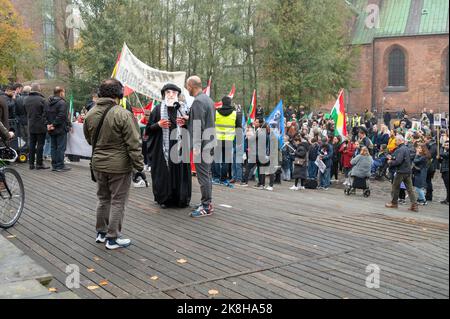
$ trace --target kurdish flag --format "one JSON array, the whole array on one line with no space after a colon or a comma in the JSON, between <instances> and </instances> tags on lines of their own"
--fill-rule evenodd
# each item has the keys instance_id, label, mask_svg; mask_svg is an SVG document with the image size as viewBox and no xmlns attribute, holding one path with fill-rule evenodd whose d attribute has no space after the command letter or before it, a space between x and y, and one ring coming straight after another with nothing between
<instances>
[{"instance_id":1,"label":"kurdish flag","mask_svg":"<svg viewBox=\"0 0 450 319\"><path fill-rule=\"evenodd\" d=\"M254 90L251 103L250 110L248 116L248 124L250 124L254 122L256 118L257 101L256 90Z\"/></svg>"},{"instance_id":2,"label":"kurdish flag","mask_svg":"<svg viewBox=\"0 0 450 319\"><path fill-rule=\"evenodd\" d=\"M347 128L347 122L345 109L344 96L344 90L340 90L339 96L331 112L331 118L334 120L335 124L335 136L339 136L345 137L348 135Z\"/></svg>"}]
</instances>

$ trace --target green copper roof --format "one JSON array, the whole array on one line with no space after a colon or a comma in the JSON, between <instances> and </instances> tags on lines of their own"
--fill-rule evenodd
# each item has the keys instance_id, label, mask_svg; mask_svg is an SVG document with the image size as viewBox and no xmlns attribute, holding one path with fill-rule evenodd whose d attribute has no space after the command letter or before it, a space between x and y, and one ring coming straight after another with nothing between
<instances>
[{"instance_id":1,"label":"green copper roof","mask_svg":"<svg viewBox=\"0 0 450 319\"><path fill-rule=\"evenodd\" d=\"M352 44L369 44L377 37L391 37L432 34L448 34L449 6L448 0L351 0L346 1L352 8L355 13L359 12L358 16L355 23ZM379 28L368 28L365 21L369 14L365 10L370 3L378 3L380 10L380 23Z\"/></svg>"}]
</instances>

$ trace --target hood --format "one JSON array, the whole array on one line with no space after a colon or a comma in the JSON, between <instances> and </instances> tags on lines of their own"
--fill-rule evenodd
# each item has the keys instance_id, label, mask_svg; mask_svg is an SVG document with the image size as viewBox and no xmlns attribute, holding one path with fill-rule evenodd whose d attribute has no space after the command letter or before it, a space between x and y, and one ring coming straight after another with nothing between
<instances>
[{"instance_id":1,"label":"hood","mask_svg":"<svg viewBox=\"0 0 450 319\"><path fill-rule=\"evenodd\" d=\"M49 105L51 106L56 104L62 100L64 101L64 99L60 97L56 96L53 96L49 97Z\"/></svg>"},{"instance_id":2,"label":"hood","mask_svg":"<svg viewBox=\"0 0 450 319\"><path fill-rule=\"evenodd\" d=\"M232 106L224 105L222 107L218 109L219 114L223 116L229 116L234 110L234 108Z\"/></svg>"},{"instance_id":3,"label":"hood","mask_svg":"<svg viewBox=\"0 0 450 319\"><path fill-rule=\"evenodd\" d=\"M117 104L115 100L111 98L98 98L97 103L96 101L96 106L105 107L112 105L116 105Z\"/></svg>"}]
</instances>

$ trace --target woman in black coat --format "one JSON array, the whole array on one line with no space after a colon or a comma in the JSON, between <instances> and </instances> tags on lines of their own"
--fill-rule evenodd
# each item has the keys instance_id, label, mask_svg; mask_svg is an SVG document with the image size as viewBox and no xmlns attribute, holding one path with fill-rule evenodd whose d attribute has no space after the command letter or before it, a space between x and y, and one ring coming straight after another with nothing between
<instances>
[{"instance_id":1,"label":"woman in black coat","mask_svg":"<svg viewBox=\"0 0 450 319\"><path fill-rule=\"evenodd\" d=\"M427 175L428 164L431 157L426 144L419 144L416 149L416 154L413 161L413 184L415 187L418 194L418 203L422 205L427 205L425 194L425 190L427 185L426 179Z\"/></svg>"},{"instance_id":2,"label":"woman in black coat","mask_svg":"<svg viewBox=\"0 0 450 319\"><path fill-rule=\"evenodd\" d=\"M308 159L309 143L304 139L300 136L296 136L294 139L294 144L296 148L295 155L293 176L292 176L295 180L295 185L290 189L296 191L300 189L305 189L304 184L305 181L308 177ZM301 182L300 187L298 185L299 181Z\"/></svg>"}]
</instances>

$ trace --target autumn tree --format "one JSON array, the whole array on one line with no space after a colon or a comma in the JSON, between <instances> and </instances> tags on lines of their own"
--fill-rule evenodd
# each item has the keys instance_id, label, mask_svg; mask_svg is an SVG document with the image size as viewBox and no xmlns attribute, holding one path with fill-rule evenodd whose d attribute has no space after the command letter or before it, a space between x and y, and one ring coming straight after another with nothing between
<instances>
[{"instance_id":1,"label":"autumn tree","mask_svg":"<svg viewBox=\"0 0 450 319\"><path fill-rule=\"evenodd\" d=\"M39 67L36 61L35 54L35 50L37 46L32 39L32 31L24 27L23 23L14 8L10 0L0 0L0 83L4 83L8 81L17 81L18 78L30 79L32 77L33 69Z\"/></svg>"}]
</instances>

